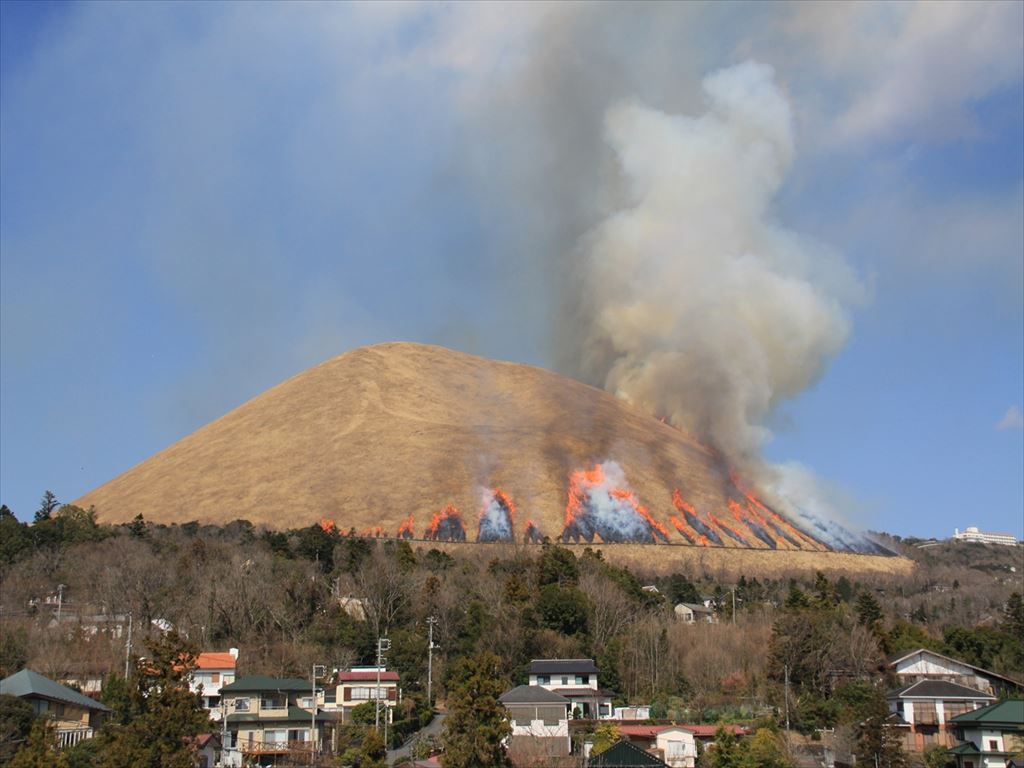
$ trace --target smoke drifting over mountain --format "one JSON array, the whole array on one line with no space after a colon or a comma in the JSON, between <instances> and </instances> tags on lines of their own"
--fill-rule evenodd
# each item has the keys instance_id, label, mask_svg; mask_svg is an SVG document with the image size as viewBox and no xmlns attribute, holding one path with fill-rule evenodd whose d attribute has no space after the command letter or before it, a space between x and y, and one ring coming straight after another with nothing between
<instances>
[{"instance_id":1,"label":"smoke drifting over mountain","mask_svg":"<svg viewBox=\"0 0 1024 768\"><path fill-rule=\"evenodd\" d=\"M684 46L666 47L666 39L687 39L687 11L656 11L641 21L624 6L612 6L546 13L512 25L522 38L512 51L528 51L521 59L502 48L502 64L464 98L478 134L506 154L500 181L493 181L494 159L479 162L478 173L502 205L497 217L510 231L510 262L529 265L553 291L553 357L558 369L599 386L703 440L788 512L798 511L781 489L793 486L786 467L770 467L760 456L771 435L767 423L777 407L812 385L848 337L847 308L862 298L863 288L838 253L826 245L784 226L774 208L796 154L793 112L772 67L752 60L711 72L698 84L691 76L702 69ZM652 43L640 52L627 44L626 28ZM466 51L464 32L452 34L447 50ZM577 60L598 63L592 70L578 67ZM477 49L474 67L488 55Z\"/></svg>"},{"instance_id":2,"label":"smoke drifting over mountain","mask_svg":"<svg viewBox=\"0 0 1024 768\"><path fill-rule=\"evenodd\" d=\"M749 62L710 75L703 82L709 109L699 117L673 116L627 101L607 110L604 131L620 168L628 199L581 239L577 256L585 277L579 284L588 310L581 349L583 368L617 395L711 443L735 462L749 463L766 439L765 419L777 404L800 393L820 375L827 361L842 345L848 329L842 303L856 292L856 283L828 250L773 221L770 207L789 167L794 151L790 108L766 66Z\"/></svg>"}]
</instances>

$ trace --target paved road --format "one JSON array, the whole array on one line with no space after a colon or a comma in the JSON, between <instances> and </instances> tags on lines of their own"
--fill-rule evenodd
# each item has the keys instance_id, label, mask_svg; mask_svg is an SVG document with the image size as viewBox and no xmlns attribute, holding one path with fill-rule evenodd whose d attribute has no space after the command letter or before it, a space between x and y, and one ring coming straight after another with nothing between
<instances>
[{"instance_id":1,"label":"paved road","mask_svg":"<svg viewBox=\"0 0 1024 768\"><path fill-rule=\"evenodd\" d=\"M429 736L439 737L440 733L446 713L443 711L438 711L431 722L424 728L414 734L399 748L387 751L387 762L390 767L401 759L410 757L412 750L419 741Z\"/></svg>"}]
</instances>

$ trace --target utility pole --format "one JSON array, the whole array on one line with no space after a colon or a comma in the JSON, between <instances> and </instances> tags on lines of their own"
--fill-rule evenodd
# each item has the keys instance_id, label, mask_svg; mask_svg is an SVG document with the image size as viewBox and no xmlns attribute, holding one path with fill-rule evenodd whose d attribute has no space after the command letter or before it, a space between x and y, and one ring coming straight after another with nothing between
<instances>
[{"instance_id":1,"label":"utility pole","mask_svg":"<svg viewBox=\"0 0 1024 768\"><path fill-rule=\"evenodd\" d=\"M785 716L787 737L788 738L790 728L789 707L789 672L788 665L784 665L784 689L785 711Z\"/></svg>"},{"instance_id":2,"label":"utility pole","mask_svg":"<svg viewBox=\"0 0 1024 768\"><path fill-rule=\"evenodd\" d=\"M129 666L132 644L132 626L133 616L131 612L129 612L129 620L128 633L126 647L125 672L125 680L127 680L129 675Z\"/></svg>"},{"instance_id":3,"label":"utility pole","mask_svg":"<svg viewBox=\"0 0 1024 768\"><path fill-rule=\"evenodd\" d=\"M732 624L735 625L736 611L736 601L735 588L731 588L732 598Z\"/></svg>"},{"instance_id":4,"label":"utility pole","mask_svg":"<svg viewBox=\"0 0 1024 768\"><path fill-rule=\"evenodd\" d=\"M377 676L375 696L375 730L379 731L381 710L381 676L382 668L386 663L386 659L383 654L390 650L391 642L387 637L378 638L377 649ZM385 717L385 738L386 736L386 723L387 717Z\"/></svg>"},{"instance_id":5,"label":"utility pole","mask_svg":"<svg viewBox=\"0 0 1024 768\"><path fill-rule=\"evenodd\" d=\"M67 586L63 584L58 584L58 599L57 622L59 628L60 624L62 609L63 594L66 587Z\"/></svg>"},{"instance_id":6,"label":"utility pole","mask_svg":"<svg viewBox=\"0 0 1024 768\"><path fill-rule=\"evenodd\" d=\"M228 750L227 712L227 708L226 703L227 699L222 693L220 702L222 729L221 730L222 735L221 744L221 765L224 765L226 760L226 754Z\"/></svg>"},{"instance_id":7,"label":"utility pole","mask_svg":"<svg viewBox=\"0 0 1024 768\"><path fill-rule=\"evenodd\" d=\"M318 676L324 676L326 673L326 666L313 663L311 673L311 697L312 708L310 738L311 757L310 762L311 766L315 765L316 747L316 717L317 709L316 686L316 680Z\"/></svg>"},{"instance_id":8,"label":"utility pole","mask_svg":"<svg viewBox=\"0 0 1024 768\"><path fill-rule=\"evenodd\" d=\"M433 635L433 630L438 620L433 616L427 617L428 631L428 705L433 707L432 690L432 651L434 650Z\"/></svg>"}]
</instances>

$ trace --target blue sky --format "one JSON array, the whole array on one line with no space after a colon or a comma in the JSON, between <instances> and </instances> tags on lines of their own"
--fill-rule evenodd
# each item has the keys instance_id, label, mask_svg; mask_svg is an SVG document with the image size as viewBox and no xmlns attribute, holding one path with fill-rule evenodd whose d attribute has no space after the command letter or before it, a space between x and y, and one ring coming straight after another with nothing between
<instances>
[{"instance_id":1,"label":"blue sky","mask_svg":"<svg viewBox=\"0 0 1024 768\"><path fill-rule=\"evenodd\" d=\"M768 459L809 466L862 524L904 535L941 536L967 524L1024 535L1024 96L1021 4L1005 3L534 5L2 3L0 64L0 498L25 520L46 488L68 502L283 379L354 346L400 338L584 374L564 312L586 300L571 252L621 202L604 120L613 106L628 101L667 115L701 115L709 108L701 84L709 74L751 60L769 65L792 114L793 159L765 217L828 247L854 276L857 296L841 302L850 330L810 384L766 415Z\"/></svg>"}]
</instances>

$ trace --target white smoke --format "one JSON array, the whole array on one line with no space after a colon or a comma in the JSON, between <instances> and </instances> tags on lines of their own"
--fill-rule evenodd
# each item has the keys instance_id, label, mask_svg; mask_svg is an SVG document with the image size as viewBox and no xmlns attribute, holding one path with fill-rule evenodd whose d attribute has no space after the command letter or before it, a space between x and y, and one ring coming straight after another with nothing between
<instances>
[{"instance_id":1,"label":"white smoke","mask_svg":"<svg viewBox=\"0 0 1024 768\"><path fill-rule=\"evenodd\" d=\"M511 511L505 507L497 493L490 489L482 488L480 490L482 512L479 521L478 541L512 540L513 536Z\"/></svg>"},{"instance_id":2,"label":"white smoke","mask_svg":"<svg viewBox=\"0 0 1024 768\"><path fill-rule=\"evenodd\" d=\"M601 472L600 482L586 482L581 489L584 495L583 506L571 530L567 529L563 534L564 539L580 537L592 542L595 533L605 542L641 542L653 540L654 534L651 524L637 511L630 499L619 497L615 492L628 492L629 488L624 471L616 461L606 461L598 466Z\"/></svg>"},{"instance_id":3,"label":"white smoke","mask_svg":"<svg viewBox=\"0 0 1024 768\"><path fill-rule=\"evenodd\" d=\"M794 145L791 111L768 66L748 62L712 74L702 82L708 110L700 116L669 115L635 103L619 103L606 111L605 138L615 153L628 202L612 212L579 242L577 257L582 268L579 288L586 300L586 336L581 346L584 369L617 395L711 443L735 463L750 469L769 435L764 421L779 403L800 393L820 375L828 359L843 345L848 327L844 305L859 295L860 287L838 256L825 247L782 226L773 216L772 205L793 159Z\"/></svg>"}]
</instances>

